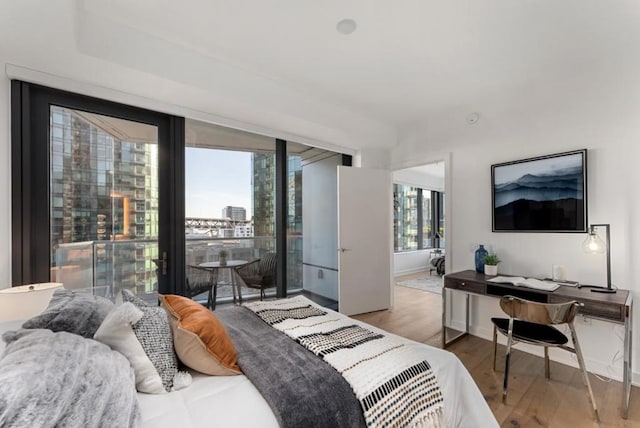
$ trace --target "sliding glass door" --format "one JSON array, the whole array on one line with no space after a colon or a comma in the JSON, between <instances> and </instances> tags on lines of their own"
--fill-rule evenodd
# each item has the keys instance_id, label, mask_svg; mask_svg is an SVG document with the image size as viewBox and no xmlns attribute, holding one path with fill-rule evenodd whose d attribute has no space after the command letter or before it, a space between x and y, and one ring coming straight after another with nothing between
<instances>
[{"instance_id":1,"label":"sliding glass door","mask_svg":"<svg viewBox=\"0 0 640 428\"><path fill-rule=\"evenodd\" d=\"M52 281L62 282L68 288L113 298L124 288L153 302L157 293L176 293L207 300L207 288L197 296L188 289L190 270L217 264L223 259L243 264L260 259L260 277L272 277L260 282L246 276L241 284L243 297L259 297L264 287L267 296L304 292L335 304L337 287L335 186L337 165L346 163L343 155L273 138L155 112L13 80L12 85L12 285ZM231 269L219 269L216 280L219 301L233 298Z\"/></svg>"},{"instance_id":2,"label":"sliding glass door","mask_svg":"<svg viewBox=\"0 0 640 428\"><path fill-rule=\"evenodd\" d=\"M96 294L112 298L122 289L129 289L138 294L152 294L157 292L156 266L153 260L158 258L159 213L158 182L158 126L151 125L59 106L51 104L49 139L49 211L51 270L51 279L65 284L66 289L90 289Z\"/></svg>"},{"instance_id":3,"label":"sliding glass door","mask_svg":"<svg viewBox=\"0 0 640 428\"><path fill-rule=\"evenodd\" d=\"M276 253L275 204L276 145L275 139L193 120L186 120L185 173L185 207L186 219L185 228L186 244L185 261L188 283L196 283L203 268L212 271L211 281L216 281L216 297L219 304L233 300L234 291L231 285L238 284L243 299L258 297L260 292L258 281L250 288L243 281L233 277L231 268L219 268L220 259L226 259L229 265L239 266ZM272 275L271 280L264 280L268 297L276 294L276 285ZM195 289L191 297L203 302L208 299L207 292L196 294L201 289ZM257 262L248 273L267 276L268 272L260 272Z\"/></svg>"},{"instance_id":4,"label":"sliding glass door","mask_svg":"<svg viewBox=\"0 0 640 428\"><path fill-rule=\"evenodd\" d=\"M179 147L184 130L180 118L20 82L13 82L12 100L14 109L19 107L22 113L22 122L13 124L13 237L14 255L13 284L50 281L63 282L66 288L90 292L113 299L121 289L127 289L152 301L158 292L181 289L183 267L171 259L183 254L184 233L175 233L175 226L184 216L172 203L180 196L171 190L183 176L159 171L182 171Z\"/></svg>"}]
</instances>

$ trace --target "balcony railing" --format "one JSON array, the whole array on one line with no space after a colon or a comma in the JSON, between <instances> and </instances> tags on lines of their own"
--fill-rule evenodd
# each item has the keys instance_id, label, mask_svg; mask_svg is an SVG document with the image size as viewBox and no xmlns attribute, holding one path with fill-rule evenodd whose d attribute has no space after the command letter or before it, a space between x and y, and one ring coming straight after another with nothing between
<instances>
[{"instance_id":1,"label":"balcony railing","mask_svg":"<svg viewBox=\"0 0 640 428\"><path fill-rule=\"evenodd\" d=\"M156 266L152 259L158 259L158 247L157 240L149 239L137 239L135 240L99 241L90 241L67 244L60 244L54 248L51 272L51 279L65 284L65 288L86 291L112 299L124 288L130 289L138 295L154 295L158 292ZM271 237L231 237L227 238L195 237L189 236L186 240L185 265L197 265L206 262L219 260L220 250L226 250L229 260L243 260L250 261L261 257L266 251L275 251L275 239ZM302 288L302 236L289 237L287 260L287 282L289 291ZM232 297L230 270L220 271L217 296L219 301L226 301ZM242 288L243 297L254 295L256 290Z\"/></svg>"}]
</instances>

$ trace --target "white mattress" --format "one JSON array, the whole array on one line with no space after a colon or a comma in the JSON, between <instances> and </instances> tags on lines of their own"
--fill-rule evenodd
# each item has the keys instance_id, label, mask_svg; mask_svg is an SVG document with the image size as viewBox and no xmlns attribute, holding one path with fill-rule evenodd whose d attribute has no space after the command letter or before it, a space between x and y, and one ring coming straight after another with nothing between
<instances>
[{"instance_id":1,"label":"white mattress","mask_svg":"<svg viewBox=\"0 0 640 428\"><path fill-rule=\"evenodd\" d=\"M188 388L166 394L138 394L144 426L148 428L173 428L177 426L183 428L216 427L278 427L277 422L267 403L249 380L243 375L236 376L214 377L192 372L193 382ZM499 426L485 400L468 372L456 356L449 352L422 344L443 394L445 426L458 428L477 427L490 428ZM0 323L0 333L21 327L22 321ZM391 334L354 319L354 323L376 331ZM0 351L4 350L4 342L0 340Z\"/></svg>"}]
</instances>

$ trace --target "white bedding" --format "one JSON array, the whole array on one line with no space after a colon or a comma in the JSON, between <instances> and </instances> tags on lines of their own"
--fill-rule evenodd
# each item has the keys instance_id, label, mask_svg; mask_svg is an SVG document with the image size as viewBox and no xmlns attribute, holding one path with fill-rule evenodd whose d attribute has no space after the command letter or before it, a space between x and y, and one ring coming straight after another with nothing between
<instances>
[{"instance_id":1,"label":"white bedding","mask_svg":"<svg viewBox=\"0 0 640 428\"><path fill-rule=\"evenodd\" d=\"M148 428L172 428L178 426L182 428L217 427L278 427L277 422L268 405L254 386L245 376L213 377L192 372L193 382L188 388L171 393L154 395L138 393L144 426ZM449 352L422 344L428 354L428 360L436 376L444 398L444 414L446 427L474 427L490 428L499 426L485 400L468 372L456 356ZM0 323L0 333L20 327L21 321ZM382 331L368 324L353 319L353 324L358 324L375 331ZM4 350L4 342L0 341L0 351Z\"/></svg>"}]
</instances>

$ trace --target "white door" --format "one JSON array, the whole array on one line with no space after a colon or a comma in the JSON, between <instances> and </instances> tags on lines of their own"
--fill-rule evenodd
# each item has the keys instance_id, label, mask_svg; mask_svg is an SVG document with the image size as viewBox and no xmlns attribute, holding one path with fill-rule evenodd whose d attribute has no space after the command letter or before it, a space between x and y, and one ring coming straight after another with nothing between
<instances>
[{"instance_id":1,"label":"white door","mask_svg":"<svg viewBox=\"0 0 640 428\"><path fill-rule=\"evenodd\" d=\"M393 204L391 175L390 171L338 166L338 226L339 312L348 315L357 314L391 308L392 215Z\"/></svg>"}]
</instances>

